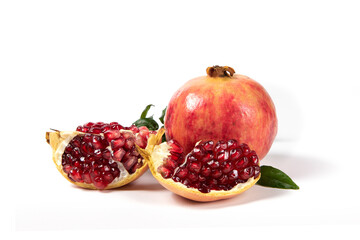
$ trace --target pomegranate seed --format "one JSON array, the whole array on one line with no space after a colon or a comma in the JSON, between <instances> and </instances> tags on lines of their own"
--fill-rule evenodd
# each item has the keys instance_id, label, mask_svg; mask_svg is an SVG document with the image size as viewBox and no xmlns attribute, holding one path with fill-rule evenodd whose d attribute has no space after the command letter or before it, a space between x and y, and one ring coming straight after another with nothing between
<instances>
[{"instance_id":1,"label":"pomegranate seed","mask_svg":"<svg viewBox=\"0 0 360 240\"><path fill-rule=\"evenodd\" d=\"M111 158L111 152L107 149L105 149L102 154L104 154L101 156L105 159L110 160Z\"/></svg>"},{"instance_id":2,"label":"pomegranate seed","mask_svg":"<svg viewBox=\"0 0 360 240\"><path fill-rule=\"evenodd\" d=\"M113 153L113 159L116 161L121 161L123 157L126 153L126 151L122 148L121 148L117 150Z\"/></svg>"},{"instance_id":3,"label":"pomegranate seed","mask_svg":"<svg viewBox=\"0 0 360 240\"><path fill-rule=\"evenodd\" d=\"M123 164L126 170L129 171L132 167L133 165L137 163L138 159L137 157L133 156L130 157L124 161L123 160Z\"/></svg>"},{"instance_id":4,"label":"pomegranate seed","mask_svg":"<svg viewBox=\"0 0 360 240\"><path fill-rule=\"evenodd\" d=\"M220 150L222 151L218 152L217 156L217 160L221 162L227 161L229 158L229 151L227 150Z\"/></svg>"},{"instance_id":5,"label":"pomegranate seed","mask_svg":"<svg viewBox=\"0 0 360 240\"><path fill-rule=\"evenodd\" d=\"M212 141L208 141L203 144L203 148L207 151L212 151L214 146L214 142Z\"/></svg>"},{"instance_id":6,"label":"pomegranate seed","mask_svg":"<svg viewBox=\"0 0 360 240\"><path fill-rule=\"evenodd\" d=\"M169 145L171 149L170 148L170 152L178 153L182 153L183 152L183 148L174 140L170 140L169 142L168 140L168 145Z\"/></svg>"},{"instance_id":7,"label":"pomegranate seed","mask_svg":"<svg viewBox=\"0 0 360 240\"><path fill-rule=\"evenodd\" d=\"M93 126L95 124L93 122L89 122L85 124L82 126L89 128Z\"/></svg>"},{"instance_id":8,"label":"pomegranate seed","mask_svg":"<svg viewBox=\"0 0 360 240\"><path fill-rule=\"evenodd\" d=\"M238 169L240 169L244 168L248 165L248 161L249 162L247 157L241 157L241 159L235 163L235 167Z\"/></svg>"},{"instance_id":9,"label":"pomegranate seed","mask_svg":"<svg viewBox=\"0 0 360 240\"><path fill-rule=\"evenodd\" d=\"M219 178L222 174L221 170L217 169L216 169L211 172L211 176L214 178Z\"/></svg>"},{"instance_id":10,"label":"pomegranate seed","mask_svg":"<svg viewBox=\"0 0 360 240\"><path fill-rule=\"evenodd\" d=\"M115 150L124 146L125 144L125 140L122 135L121 137L120 135L120 137L111 141L111 147L114 151Z\"/></svg>"},{"instance_id":11,"label":"pomegranate seed","mask_svg":"<svg viewBox=\"0 0 360 240\"><path fill-rule=\"evenodd\" d=\"M200 146L197 146L193 149L192 154L195 158L200 159L205 155L205 153L204 149Z\"/></svg>"},{"instance_id":12,"label":"pomegranate seed","mask_svg":"<svg viewBox=\"0 0 360 240\"><path fill-rule=\"evenodd\" d=\"M165 178L170 178L172 174L172 172L170 170L163 166L160 166L158 170L164 179Z\"/></svg>"},{"instance_id":13,"label":"pomegranate seed","mask_svg":"<svg viewBox=\"0 0 360 240\"><path fill-rule=\"evenodd\" d=\"M234 149L238 146L237 141L233 139L230 140L229 139L227 143L228 147L229 150Z\"/></svg>"},{"instance_id":14,"label":"pomegranate seed","mask_svg":"<svg viewBox=\"0 0 360 240\"><path fill-rule=\"evenodd\" d=\"M193 162L189 164L188 169L193 172L198 173L200 172L202 166L201 162Z\"/></svg>"},{"instance_id":15,"label":"pomegranate seed","mask_svg":"<svg viewBox=\"0 0 360 240\"><path fill-rule=\"evenodd\" d=\"M171 159L167 159L165 164L164 165L169 169L170 169L174 170L178 165L179 164L175 161Z\"/></svg>"},{"instance_id":16,"label":"pomegranate seed","mask_svg":"<svg viewBox=\"0 0 360 240\"><path fill-rule=\"evenodd\" d=\"M253 176L254 174L254 168L252 167L248 167L240 171L239 175L241 179L246 180Z\"/></svg>"},{"instance_id":17,"label":"pomegranate seed","mask_svg":"<svg viewBox=\"0 0 360 240\"><path fill-rule=\"evenodd\" d=\"M233 160L237 160L241 157L242 153L240 149L238 148L236 149L232 149L230 152L230 159Z\"/></svg>"},{"instance_id":18,"label":"pomegranate seed","mask_svg":"<svg viewBox=\"0 0 360 240\"><path fill-rule=\"evenodd\" d=\"M92 145L94 149L102 149L103 147L102 141L100 137L98 136L93 136Z\"/></svg>"},{"instance_id":19,"label":"pomegranate seed","mask_svg":"<svg viewBox=\"0 0 360 240\"><path fill-rule=\"evenodd\" d=\"M177 176L182 179L184 179L187 175L188 171L185 167L185 169L181 169L177 172L176 176Z\"/></svg>"},{"instance_id":20,"label":"pomegranate seed","mask_svg":"<svg viewBox=\"0 0 360 240\"><path fill-rule=\"evenodd\" d=\"M130 150L135 144L135 143L133 138L129 138L125 140L125 144L124 147L128 150Z\"/></svg>"},{"instance_id":21,"label":"pomegranate seed","mask_svg":"<svg viewBox=\"0 0 360 240\"><path fill-rule=\"evenodd\" d=\"M227 148L227 144L226 142L221 140L221 141L218 142L215 146L214 150L216 153L222 150L228 149Z\"/></svg>"},{"instance_id":22,"label":"pomegranate seed","mask_svg":"<svg viewBox=\"0 0 360 240\"><path fill-rule=\"evenodd\" d=\"M210 175L211 173L211 168L210 167L206 167L202 169L201 174L206 177Z\"/></svg>"},{"instance_id":23,"label":"pomegranate seed","mask_svg":"<svg viewBox=\"0 0 360 240\"><path fill-rule=\"evenodd\" d=\"M110 141L120 137L120 131L116 130L109 130L105 132L104 135L107 140L107 141L112 142Z\"/></svg>"}]
</instances>

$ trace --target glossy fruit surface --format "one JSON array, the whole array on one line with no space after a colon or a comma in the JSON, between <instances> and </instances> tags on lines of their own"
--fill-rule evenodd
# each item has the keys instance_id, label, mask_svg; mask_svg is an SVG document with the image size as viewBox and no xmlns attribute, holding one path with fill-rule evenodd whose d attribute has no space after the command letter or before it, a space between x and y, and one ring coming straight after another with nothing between
<instances>
[{"instance_id":1,"label":"glossy fruit surface","mask_svg":"<svg viewBox=\"0 0 360 240\"><path fill-rule=\"evenodd\" d=\"M277 120L275 107L269 95L261 85L248 77L234 73L233 68L214 66L207 69L208 76L199 77L191 80L186 83L174 94L169 102L165 118L166 139L174 139L184 148L184 152L189 152L200 139L204 141L212 140L216 142L222 139L234 139L242 143L247 143L251 149L255 150L260 160L268 153L273 142L277 132Z\"/></svg>"}]
</instances>

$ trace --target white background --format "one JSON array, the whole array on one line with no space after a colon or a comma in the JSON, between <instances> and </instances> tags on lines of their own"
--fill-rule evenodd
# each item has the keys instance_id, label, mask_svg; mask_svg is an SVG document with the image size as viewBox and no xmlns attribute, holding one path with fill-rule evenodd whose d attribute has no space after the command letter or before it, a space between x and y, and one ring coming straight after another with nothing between
<instances>
[{"instance_id":1,"label":"white background","mask_svg":"<svg viewBox=\"0 0 360 240\"><path fill-rule=\"evenodd\" d=\"M357 1L151 1L1 1L0 16L1 143L1 180L3 192L1 199L1 227L15 239L34 237L38 239L96 239L100 238L125 239L154 237L184 239L194 236L220 239L230 236L234 239L279 238L298 239L329 236L353 239L359 236L356 230L360 224L359 172L360 74L360 8ZM276 105L279 122L279 132L271 150L262 163L280 168L291 176L300 187L299 191L270 189L256 186L243 194L230 200L201 204L181 198L164 189L147 173L139 180L121 189L101 192L80 189L67 182L57 171L51 159L51 150L44 140L45 132L51 128L71 130L88 121L118 121L127 126L137 119L145 106L151 103L156 106L151 113L158 117L175 90L190 79L205 74L206 67L217 64L232 66L236 71L260 82L268 91Z\"/></svg>"}]
</instances>

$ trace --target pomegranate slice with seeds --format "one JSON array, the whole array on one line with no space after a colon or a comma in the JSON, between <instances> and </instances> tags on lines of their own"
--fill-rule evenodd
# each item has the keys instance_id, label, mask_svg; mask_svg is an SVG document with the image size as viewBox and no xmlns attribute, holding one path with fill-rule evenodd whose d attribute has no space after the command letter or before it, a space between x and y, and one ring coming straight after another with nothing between
<instances>
[{"instance_id":1,"label":"pomegranate slice with seeds","mask_svg":"<svg viewBox=\"0 0 360 240\"><path fill-rule=\"evenodd\" d=\"M211 201L229 198L239 194L253 186L260 178L260 170L258 156L245 143L241 144L234 140L221 140L217 142L210 141L204 142L200 142L188 153L183 152L183 148L174 140L162 143L160 142L165 129L160 129L156 135L150 136L146 149L138 148L139 153L148 161L149 167L155 178L166 188L183 197L197 201Z\"/></svg>"},{"instance_id":2,"label":"pomegranate slice with seeds","mask_svg":"<svg viewBox=\"0 0 360 240\"><path fill-rule=\"evenodd\" d=\"M66 132L62 131L47 132L46 137L47 141L53 149L53 159L58 169L66 179L81 187L93 189L109 189L122 186L140 177L147 169L147 164L137 150L135 146L137 142L139 147L145 148L150 134L154 134L154 131L150 131L145 127L136 128L136 126L126 127L125 128L116 122L113 122L109 124L101 122L94 123L90 122L78 127L75 131Z\"/></svg>"}]
</instances>

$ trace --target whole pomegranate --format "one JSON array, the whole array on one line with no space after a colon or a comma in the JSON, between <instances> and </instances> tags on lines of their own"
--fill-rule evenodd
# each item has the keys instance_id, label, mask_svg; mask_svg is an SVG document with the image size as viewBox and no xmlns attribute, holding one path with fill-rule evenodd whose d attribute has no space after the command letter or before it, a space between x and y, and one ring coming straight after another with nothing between
<instances>
[{"instance_id":1,"label":"whole pomegranate","mask_svg":"<svg viewBox=\"0 0 360 240\"><path fill-rule=\"evenodd\" d=\"M187 153L191 151L199 140L206 141L212 140L216 142L223 139L234 139L240 142L247 143L251 149L255 150L260 160L264 158L271 146L277 133L277 118L274 104L266 90L260 84L246 76L235 74L235 70L230 67L214 66L207 68L207 76L198 77L189 81L178 90L175 93L170 100L165 117L166 138L175 140L184 148L184 152Z\"/></svg>"}]
</instances>

